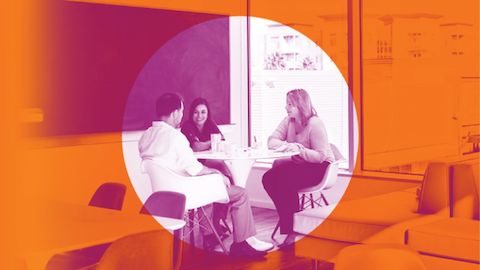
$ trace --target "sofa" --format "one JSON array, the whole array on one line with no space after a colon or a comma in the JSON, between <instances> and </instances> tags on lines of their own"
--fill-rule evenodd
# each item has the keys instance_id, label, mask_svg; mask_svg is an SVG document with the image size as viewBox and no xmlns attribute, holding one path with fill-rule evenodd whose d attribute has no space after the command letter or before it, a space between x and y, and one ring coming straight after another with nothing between
<instances>
[{"instance_id":1,"label":"sofa","mask_svg":"<svg viewBox=\"0 0 480 270\"><path fill-rule=\"evenodd\" d=\"M479 231L480 227L479 220L478 178L474 174L474 166L462 164L449 165L444 163L431 163L427 168L420 188L412 188L353 200L341 201L338 204L305 210L295 214L295 231L306 236L297 243L296 255L313 258L317 260L334 262L339 251L348 246L356 244L396 244L408 247L419 252L428 269L479 269Z\"/></svg>"}]
</instances>

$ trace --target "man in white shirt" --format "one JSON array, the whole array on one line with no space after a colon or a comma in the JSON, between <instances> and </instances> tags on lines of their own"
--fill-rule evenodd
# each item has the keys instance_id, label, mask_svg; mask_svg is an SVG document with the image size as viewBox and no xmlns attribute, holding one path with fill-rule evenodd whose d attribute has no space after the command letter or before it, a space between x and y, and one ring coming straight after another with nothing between
<instances>
[{"instance_id":1,"label":"man in white shirt","mask_svg":"<svg viewBox=\"0 0 480 270\"><path fill-rule=\"evenodd\" d=\"M142 160L150 160L181 175L188 176L197 176L211 174L219 174L223 176L224 181L230 200L231 213L233 225L233 230L234 242L230 249L231 256L239 256L256 257L265 255L267 250L274 248L272 244L258 240L254 236L256 232L252 213L248 197L244 189L240 187L230 185L230 180L219 171L202 165L195 157L187 139L178 129L182 120L184 107L182 98L178 95L173 93L166 93L159 97L156 104L156 111L160 121L154 121L151 127L146 130L139 142L139 149Z\"/></svg>"}]
</instances>

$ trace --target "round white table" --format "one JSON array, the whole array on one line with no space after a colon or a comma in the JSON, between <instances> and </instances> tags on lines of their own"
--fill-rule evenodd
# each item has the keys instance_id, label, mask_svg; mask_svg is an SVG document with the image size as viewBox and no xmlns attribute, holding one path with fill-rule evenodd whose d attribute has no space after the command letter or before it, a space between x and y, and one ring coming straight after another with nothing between
<instances>
[{"instance_id":1,"label":"round white table","mask_svg":"<svg viewBox=\"0 0 480 270\"><path fill-rule=\"evenodd\" d=\"M245 187L247 179L253 165L257 159L270 159L285 158L293 156L299 154L299 152L276 152L272 150L243 149L234 153L228 154L224 152L220 152L204 151L194 153L197 158L200 159L223 160L229 168L233 178L234 184L241 187Z\"/></svg>"}]
</instances>

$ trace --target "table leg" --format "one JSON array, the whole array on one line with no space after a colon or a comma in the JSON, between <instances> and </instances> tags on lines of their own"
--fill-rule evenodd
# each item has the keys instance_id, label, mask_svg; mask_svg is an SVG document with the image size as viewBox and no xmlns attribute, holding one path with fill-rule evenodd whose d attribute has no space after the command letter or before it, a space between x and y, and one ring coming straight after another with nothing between
<instances>
[{"instance_id":1,"label":"table leg","mask_svg":"<svg viewBox=\"0 0 480 270\"><path fill-rule=\"evenodd\" d=\"M251 159L240 159L236 160L226 160L225 162L229 169L232 174L233 180L235 185L238 186L245 188L247 179L255 160Z\"/></svg>"}]
</instances>

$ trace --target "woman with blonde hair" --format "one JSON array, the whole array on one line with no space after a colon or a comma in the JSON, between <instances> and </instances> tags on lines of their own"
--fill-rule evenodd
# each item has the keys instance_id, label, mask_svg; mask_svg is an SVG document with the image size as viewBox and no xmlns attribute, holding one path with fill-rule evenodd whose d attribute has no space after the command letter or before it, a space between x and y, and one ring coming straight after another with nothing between
<instances>
[{"instance_id":1,"label":"woman with blonde hair","mask_svg":"<svg viewBox=\"0 0 480 270\"><path fill-rule=\"evenodd\" d=\"M295 89L287 92L286 105L287 117L284 118L273 133L268 140L268 145L269 149L284 149L287 151L296 151L300 153L294 156L290 159L276 161L270 170L265 173L262 180L264 188L271 198L275 205L279 217L280 233L288 235L280 247L288 246L294 243L296 234L293 231L293 214L299 210L299 205L298 190L315 185L320 182L329 164L334 161L334 156L329 144L326 129L312 105L308 92L303 89Z\"/></svg>"}]
</instances>

